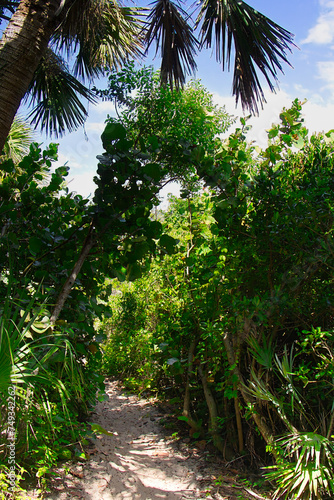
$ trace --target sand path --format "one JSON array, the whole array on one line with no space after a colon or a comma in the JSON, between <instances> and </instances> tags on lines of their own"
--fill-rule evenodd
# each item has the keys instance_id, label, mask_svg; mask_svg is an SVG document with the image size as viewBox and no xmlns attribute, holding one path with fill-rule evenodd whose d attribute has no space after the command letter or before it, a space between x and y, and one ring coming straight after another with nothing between
<instances>
[{"instance_id":1,"label":"sand path","mask_svg":"<svg viewBox=\"0 0 334 500\"><path fill-rule=\"evenodd\" d=\"M98 404L91 420L114 434L110 436L101 434L92 444L88 451L91 456L88 461L69 464L68 468L56 468L51 485L51 492L44 497L48 500L142 500L211 499L222 500L241 498L262 498L258 496L250 495L236 484L226 484L225 488L210 490L208 483L214 484L215 476L209 473L209 468L205 463L205 456L197 456L193 452L179 449L171 439L166 439L166 432L159 422L164 416L156 405L147 400L140 399L134 395L127 395L119 389L116 382L106 381L106 392L108 399ZM205 479L205 473L209 480Z\"/></svg>"}]
</instances>

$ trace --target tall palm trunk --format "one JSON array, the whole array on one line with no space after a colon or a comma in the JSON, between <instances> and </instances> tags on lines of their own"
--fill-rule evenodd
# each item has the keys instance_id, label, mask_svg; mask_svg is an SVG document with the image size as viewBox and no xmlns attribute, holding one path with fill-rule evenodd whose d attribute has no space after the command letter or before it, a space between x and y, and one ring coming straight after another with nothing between
<instances>
[{"instance_id":1,"label":"tall palm trunk","mask_svg":"<svg viewBox=\"0 0 334 500\"><path fill-rule=\"evenodd\" d=\"M48 45L50 38L58 24L56 13L62 0L21 0L17 10L13 15L0 41L0 147L1 153L12 123L21 101L27 90L40 60Z\"/></svg>"}]
</instances>

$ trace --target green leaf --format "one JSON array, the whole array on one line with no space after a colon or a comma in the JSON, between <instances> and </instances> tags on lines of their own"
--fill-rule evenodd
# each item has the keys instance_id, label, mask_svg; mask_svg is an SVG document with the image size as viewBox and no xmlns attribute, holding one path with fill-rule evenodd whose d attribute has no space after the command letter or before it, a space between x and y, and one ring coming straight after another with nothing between
<instances>
[{"instance_id":1,"label":"green leaf","mask_svg":"<svg viewBox=\"0 0 334 500\"><path fill-rule=\"evenodd\" d=\"M116 149L123 152L126 152L130 150L133 144L132 141L122 138L121 140L120 138L116 144Z\"/></svg>"},{"instance_id":2,"label":"green leaf","mask_svg":"<svg viewBox=\"0 0 334 500\"><path fill-rule=\"evenodd\" d=\"M29 240L29 250L32 255L35 255L39 253L41 249L42 245L42 241L38 238L34 236L32 236Z\"/></svg>"},{"instance_id":3,"label":"green leaf","mask_svg":"<svg viewBox=\"0 0 334 500\"><path fill-rule=\"evenodd\" d=\"M163 247L166 249L167 253L172 253L174 250L176 243L177 245L177 240L167 234L163 234L160 238L159 243L161 244L159 245Z\"/></svg>"},{"instance_id":4,"label":"green leaf","mask_svg":"<svg viewBox=\"0 0 334 500\"><path fill-rule=\"evenodd\" d=\"M112 432L108 431L101 426L101 425L94 423L90 423L91 427L91 429L94 433L98 434L102 434L110 436L113 436L114 434Z\"/></svg>"},{"instance_id":5,"label":"green leaf","mask_svg":"<svg viewBox=\"0 0 334 500\"><path fill-rule=\"evenodd\" d=\"M12 159L11 158L6 161L2 162L0 167L4 172L11 173L13 172L15 167L14 168L14 163Z\"/></svg>"},{"instance_id":6,"label":"green leaf","mask_svg":"<svg viewBox=\"0 0 334 500\"><path fill-rule=\"evenodd\" d=\"M157 151L158 150L160 146L158 140L156 136L150 136L148 139L148 141L152 150L155 151Z\"/></svg>"},{"instance_id":7,"label":"green leaf","mask_svg":"<svg viewBox=\"0 0 334 500\"><path fill-rule=\"evenodd\" d=\"M13 367L11 347L10 340L6 331L3 330L0 335L0 391L6 392L8 387L11 382L11 376Z\"/></svg>"},{"instance_id":8,"label":"green leaf","mask_svg":"<svg viewBox=\"0 0 334 500\"><path fill-rule=\"evenodd\" d=\"M277 137L277 136L279 132L279 126L277 126L273 128L268 131L268 138L271 139L275 137Z\"/></svg>"},{"instance_id":9,"label":"green leaf","mask_svg":"<svg viewBox=\"0 0 334 500\"><path fill-rule=\"evenodd\" d=\"M113 268L113 272L115 276L120 282L124 282L125 281L127 276L127 272L126 268L122 267L120 268L117 267Z\"/></svg>"},{"instance_id":10,"label":"green leaf","mask_svg":"<svg viewBox=\"0 0 334 500\"><path fill-rule=\"evenodd\" d=\"M293 145L292 144L292 136L289 134L282 134L281 136L281 140L289 146Z\"/></svg>"},{"instance_id":11,"label":"green leaf","mask_svg":"<svg viewBox=\"0 0 334 500\"><path fill-rule=\"evenodd\" d=\"M152 221L146 230L146 234L149 238L156 239L161 235L163 229L162 224L158 221Z\"/></svg>"},{"instance_id":12,"label":"green leaf","mask_svg":"<svg viewBox=\"0 0 334 500\"><path fill-rule=\"evenodd\" d=\"M189 421L189 417L183 416L179 416L177 417L178 419L179 420L188 422Z\"/></svg>"},{"instance_id":13,"label":"green leaf","mask_svg":"<svg viewBox=\"0 0 334 500\"><path fill-rule=\"evenodd\" d=\"M119 124L121 123L116 123L112 122L107 124L104 131L101 136L101 138L104 149L108 149L107 148L113 141L126 138L126 130L123 125Z\"/></svg>"},{"instance_id":14,"label":"green leaf","mask_svg":"<svg viewBox=\"0 0 334 500\"><path fill-rule=\"evenodd\" d=\"M142 276L142 272L141 268L139 264L135 262L136 263L132 263L127 266L127 272L126 279L130 281L134 281Z\"/></svg>"},{"instance_id":15,"label":"green leaf","mask_svg":"<svg viewBox=\"0 0 334 500\"><path fill-rule=\"evenodd\" d=\"M241 150L239 150L238 153L238 161L245 161L247 158L247 156L245 152Z\"/></svg>"},{"instance_id":16,"label":"green leaf","mask_svg":"<svg viewBox=\"0 0 334 500\"><path fill-rule=\"evenodd\" d=\"M140 243L135 243L132 247L132 251L128 256L127 254L128 261L132 263L133 262L141 260L148 252L149 251L149 247L148 242L144 241Z\"/></svg>"},{"instance_id":17,"label":"green leaf","mask_svg":"<svg viewBox=\"0 0 334 500\"><path fill-rule=\"evenodd\" d=\"M62 450L61 449L60 455L63 459L68 460L70 460L72 456L72 454L70 450L66 449Z\"/></svg>"},{"instance_id":18,"label":"green leaf","mask_svg":"<svg viewBox=\"0 0 334 500\"><path fill-rule=\"evenodd\" d=\"M143 168L143 170L147 176L151 178L155 181L158 181L162 178L163 174L163 173L162 169L160 165L156 163L147 163Z\"/></svg>"},{"instance_id":19,"label":"green leaf","mask_svg":"<svg viewBox=\"0 0 334 500\"><path fill-rule=\"evenodd\" d=\"M8 238L9 240L12 244L14 248L18 248L19 246L19 241L15 233L11 232L8 234Z\"/></svg>"}]
</instances>

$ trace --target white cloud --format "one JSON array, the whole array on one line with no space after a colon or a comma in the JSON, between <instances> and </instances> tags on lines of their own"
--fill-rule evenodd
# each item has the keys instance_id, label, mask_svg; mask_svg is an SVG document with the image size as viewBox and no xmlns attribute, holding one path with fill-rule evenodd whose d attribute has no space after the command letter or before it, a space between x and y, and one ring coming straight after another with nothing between
<instances>
[{"instance_id":1,"label":"white cloud","mask_svg":"<svg viewBox=\"0 0 334 500\"><path fill-rule=\"evenodd\" d=\"M64 152L59 152L58 157L58 161L54 163L55 167L62 166L66 164L68 166L72 169L81 169L82 166L80 162L78 162L76 158L67 154L64 154Z\"/></svg>"},{"instance_id":2,"label":"white cloud","mask_svg":"<svg viewBox=\"0 0 334 500\"><path fill-rule=\"evenodd\" d=\"M331 89L334 94L334 61L320 61L317 63L318 73L318 78L324 80L325 84L325 88L327 88Z\"/></svg>"},{"instance_id":3,"label":"white cloud","mask_svg":"<svg viewBox=\"0 0 334 500\"><path fill-rule=\"evenodd\" d=\"M317 63L319 78L320 78L327 81L329 83L334 83L334 61L321 61Z\"/></svg>"},{"instance_id":4,"label":"white cloud","mask_svg":"<svg viewBox=\"0 0 334 500\"><path fill-rule=\"evenodd\" d=\"M100 114L115 114L115 106L113 102L114 101L101 101L92 107L92 111L93 110Z\"/></svg>"},{"instance_id":5,"label":"white cloud","mask_svg":"<svg viewBox=\"0 0 334 500\"><path fill-rule=\"evenodd\" d=\"M77 174L74 176L70 173L67 179L67 185L70 191L81 195L85 198L91 197L89 198L92 199L95 191L97 187L93 180L95 173L91 172L86 172L81 174Z\"/></svg>"},{"instance_id":6,"label":"white cloud","mask_svg":"<svg viewBox=\"0 0 334 500\"><path fill-rule=\"evenodd\" d=\"M317 20L315 25L310 29L307 36L301 43L304 44L310 43L321 44L330 44L334 39L334 0L320 0L321 12Z\"/></svg>"},{"instance_id":7,"label":"white cloud","mask_svg":"<svg viewBox=\"0 0 334 500\"><path fill-rule=\"evenodd\" d=\"M270 128L273 123L277 123L279 120L279 115L283 108L284 107L290 107L294 97L289 96L285 91L280 91L268 95L266 104L264 104L264 108L259 112L259 116L251 117L247 123L252 126L252 129L248 132L247 137L249 141L255 141L255 143L261 147L266 147L267 143L267 135L266 131ZM232 115L240 117L245 115L242 111L241 106L235 107L235 99L229 96L225 97L214 93L214 99L216 103L222 106L225 105L226 110ZM240 120L238 119L233 127L231 127L227 133L229 135L236 127L240 127Z\"/></svg>"},{"instance_id":8,"label":"white cloud","mask_svg":"<svg viewBox=\"0 0 334 500\"><path fill-rule=\"evenodd\" d=\"M302 100L305 96L300 94L292 96L282 90L267 97L267 102L258 117L252 117L248 122L253 128L247 133L247 139L254 142L264 149L267 145L267 131L274 124L280 121L279 116L283 108L289 108L296 97ZM302 113L305 125L308 129L310 134L317 132L326 132L334 128L334 103L329 103L320 98L319 94L315 94L308 97L307 101L303 106ZM231 96L226 97L215 94L214 97L216 103L220 105L224 105L229 113L238 116L244 116L240 108L235 109L234 100ZM235 127L240 127L239 118L236 123L227 133L228 136ZM333 86L334 84L334 72L333 74Z\"/></svg>"},{"instance_id":9,"label":"white cloud","mask_svg":"<svg viewBox=\"0 0 334 500\"><path fill-rule=\"evenodd\" d=\"M322 86L318 89L321 93L314 93L312 100L313 102L317 101L321 105L324 101L324 91L328 91L327 100L326 98L327 104L331 104L334 100L334 61L318 61L316 64L317 69L317 73L316 78L324 82Z\"/></svg>"},{"instance_id":10,"label":"white cloud","mask_svg":"<svg viewBox=\"0 0 334 500\"><path fill-rule=\"evenodd\" d=\"M334 104L321 105L314 101L310 100L303 107L303 112L305 119L305 124L308 129L310 133L319 132L326 132L334 128Z\"/></svg>"},{"instance_id":11,"label":"white cloud","mask_svg":"<svg viewBox=\"0 0 334 500\"><path fill-rule=\"evenodd\" d=\"M87 121L86 125L85 123L85 130L88 131L96 131L101 134L103 131L106 125L104 122L90 122Z\"/></svg>"},{"instance_id":12,"label":"white cloud","mask_svg":"<svg viewBox=\"0 0 334 500\"><path fill-rule=\"evenodd\" d=\"M296 95L297 95L301 97L303 96L304 97L310 93L310 90L304 87L303 85L297 83L293 85L294 91L295 89Z\"/></svg>"}]
</instances>

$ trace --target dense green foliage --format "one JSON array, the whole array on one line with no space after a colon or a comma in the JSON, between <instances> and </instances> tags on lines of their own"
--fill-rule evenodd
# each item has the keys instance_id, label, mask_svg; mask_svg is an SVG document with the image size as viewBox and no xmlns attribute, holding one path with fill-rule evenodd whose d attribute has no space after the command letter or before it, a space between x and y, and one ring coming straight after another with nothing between
<instances>
[{"instance_id":1,"label":"dense green foliage","mask_svg":"<svg viewBox=\"0 0 334 500\"><path fill-rule=\"evenodd\" d=\"M191 426L191 435L199 437L209 432L214 443L227 457L245 452L248 464L265 462L265 448L273 453L277 464L270 476L278 481L277 494L289 498L319 498L334 487L332 471L334 421L332 404L333 386L333 237L333 134L308 137L302 124L300 102L294 101L292 108L281 113L281 123L270 130L268 147L260 152L245 141L246 123L226 140L215 146L214 155L200 147L192 157L198 176L207 186L204 191L184 193L184 199L172 200L168 212L159 215L165 230L179 241L173 255L156 257L148 275L111 298L115 314L106 322L109 338L105 346L104 369L115 376L121 373L126 383L141 390L149 389L173 396L181 395L179 417ZM252 421L262 436L263 445Z\"/></svg>"},{"instance_id":2,"label":"dense green foliage","mask_svg":"<svg viewBox=\"0 0 334 500\"><path fill-rule=\"evenodd\" d=\"M190 437L213 442L227 460L242 456L245 466L268 465L266 475L277 482L276 498L324 498L334 492L333 331L333 275L334 145L332 133L309 137L303 125L299 100L280 114L280 123L268 131L268 148L261 150L247 142L247 121L225 140L220 136L232 121L198 82L192 82L182 93L159 87L151 70L134 71L131 65L118 74L111 75L108 89L100 92L123 107L117 119L109 118L102 136L103 154L98 157L95 197L91 202L69 192L64 186L68 167L51 168L58 149L52 144L44 153L36 143L19 162L4 158L1 167L0 206L1 229L0 244L0 392L2 396L0 430L1 465L7 465L8 389L16 386L17 463L42 478L57 460L82 453L86 435L95 428L86 424L98 390L103 390L103 374L121 378L132 390L154 392L177 403L176 417L189 428ZM167 212L157 210L159 190L167 182L176 178L182 185L181 199L171 198Z\"/></svg>"},{"instance_id":3,"label":"dense green foliage","mask_svg":"<svg viewBox=\"0 0 334 500\"><path fill-rule=\"evenodd\" d=\"M144 257L147 252L154 252L158 242L166 251L173 246L174 240L163 233L161 224L150 220L149 216L163 171L158 165L149 162L150 154L149 149L132 151L123 126L111 123L102 135L106 151L101 157L96 180L98 186L93 203L62 188L68 168L60 167L51 173L52 161L57 158L57 147L53 145L43 153L36 143L31 145L30 152L17 165L10 159L2 162L1 205L1 276L0 291L2 302L0 347L1 391L1 450L4 463L8 457L6 442L8 388L17 385L16 398L17 434L16 441L17 465L24 465L39 476L44 475L57 458L72 455L86 428L78 420L86 419L95 401L97 388L103 389L103 377L96 372L101 358L99 346L103 336L94 330L94 320L107 311L96 301L106 276L135 279L146 265ZM136 262L143 259L142 267Z\"/></svg>"},{"instance_id":4,"label":"dense green foliage","mask_svg":"<svg viewBox=\"0 0 334 500\"><path fill-rule=\"evenodd\" d=\"M134 144L138 145L152 137L156 138L155 148L152 152L155 161L168 170L169 176L181 179L185 182L189 179L193 180L195 171L191 161L192 152L197 146L213 153L214 148L220 134L225 133L234 119L227 114L225 107L220 107L214 104L213 97L203 86L199 81L191 81L187 84L182 92L172 91L168 88L160 87L158 76L154 74L152 68L135 69L134 64L124 65L123 71L111 73L107 90L95 90L99 96L105 99L113 100L118 113L118 119L126 129Z\"/></svg>"},{"instance_id":5,"label":"dense green foliage","mask_svg":"<svg viewBox=\"0 0 334 500\"><path fill-rule=\"evenodd\" d=\"M44 152L34 143L28 154L16 166L10 158L2 164L1 203L1 333L0 352L2 404L1 409L2 429L6 429L7 419L6 405L8 386L16 385L16 444L17 464L27 466L41 477L58 457L70 456L75 449L68 446L77 442L85 429L79 423L79 414L85 414L95 401L95 394L103 379L96 374L92 352L96 340L92 319L100 312L94 296L102 279L94 275L92 267L88 265L82 281L72 292L73 301L68 303L61 320L54 329L49 319L64 278L73 266L89 225L92 208L87 207L89 201L61 190L68 168L61 167L50 173L51 162L57 158L57 149L54 144ZM6 454L6 435L1 432L1 444L4 463Z\"/></svg>"},{"instance_id":6,"label":"dense green foliage","mask_svg":"<svg viewBox=\"0 0 334 500\"><path fill-rule=\"evenodd\" d=\"M102 300L111 290L104 286L105 277L134 280L149 268L150 255L172 252L175 245L173 237L165 233L160 222L151 218L151 211L158 202L158 191L164 183L180 171L180 164L170 165L156 162L161 137L147 133L138 142L120 122L110 119L101 138L105 152L100 156L95 180L97 187L92 203L70 192L63 186L69 167L52 168L52 162L57 159L57 146L52 144L44 151L36 144L32 144L28 155L15 163L12 158L4 159L1 166L0 206L1 210L1 273L0 292L2 304L1 315L0 357L2 405L1 410L1 447L4 464L8 458L6 443L7 414L6 405L8 387L17 386L16 411L23 429L17 427L17 464L26 466L40 476L44 475L53 463L65 453L69 458L79 447L87 427L78 420L86 420L95 401L97 389L103 389L103 378L98 372L101 359L100 345L104 335L94 328L95 320L108 311ZM25 404L28 396L31 404Z\"/></svg>"}]
</instances>

